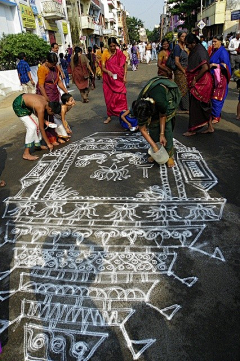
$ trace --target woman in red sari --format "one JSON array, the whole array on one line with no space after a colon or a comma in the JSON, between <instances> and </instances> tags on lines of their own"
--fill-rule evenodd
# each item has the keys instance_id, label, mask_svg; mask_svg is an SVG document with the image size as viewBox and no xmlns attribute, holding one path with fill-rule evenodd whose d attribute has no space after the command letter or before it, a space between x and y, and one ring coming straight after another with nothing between
<instances>
[{"instance_id":1,"label":"woman in red sari","mask_svg":"<svg viewBox=\"0 0 240 361\"><path fill-rule=\"evenodd\" d=\"M103 52L102 57L103 84L103 89L107 111L107 119L103 122L106 124L111 121L111 116L119 116L120 112L127 109L126 87L125 85L126 81L127 67L126 58L122 51L117 48L117 43L116 38L112 37L108 39L108 43L109 49L107 49Z\"/></svg>"},{"instance_id":2,"label":"woman in red sari","mask_svg":"<svg viewBox=\"0 0 240 361\"><path fill-rule=\"evenodd\" d=\"M211 116L211 99L213 91L213 80L210 71L209 60L209 56L206 50L200 43L199 39L193 34L188 34L185 40L186 41L186 45L190 52L188 59L188 65L186 73L187 75L188 86L190 91L189 123L188 129L189 130L182 135L188 136L195 135L197 130L202 127L208 123Z\"/></svg>"}]
</instances>

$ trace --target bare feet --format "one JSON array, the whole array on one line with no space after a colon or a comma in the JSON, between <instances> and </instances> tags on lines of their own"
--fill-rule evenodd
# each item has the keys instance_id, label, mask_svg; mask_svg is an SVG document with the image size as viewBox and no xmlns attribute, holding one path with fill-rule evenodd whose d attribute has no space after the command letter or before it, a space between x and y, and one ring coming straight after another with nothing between
<instances>
[{"instance_id":1,"label":"bare feet","mask_svg":"<svg viewBox=\"0 0 240 361\"><path fill-rule=\"evenodd\" d=\"M111 117L108 117L104 122L104 124L107 124L111 122Z\"/></svg>"},{"instance_id":2,"label":"bare feet","mask_svg":"<svg viewBox=\"0 0 240 361\"><path fill-rule=\"evenodd\" d=\"M62 144L66 143L64 142L66 141L61 138L58 138L58 142Z\"/></svg>"},{"instance_id":3,"label":"bare feet","mask_svg":"<svg viewBox=\"0 0 240 361\"><path fill-rule=\"evenodd\" d=\"M214 129L208 129L210 128L206 129L206 130L201 132L202 134L206 134L210 133L210 134L214 132Z\"/></svg>"},{"instance_id":4,"label":"bare feet","mask_svg":"<svg viewBox=\"0 0 240 361\"><path fill-rule=\"evenodd\" d=\"M169 158L169 160L167 162L167 167L170 168L174 167L175 165L174 159L173 158Z\"/></svg>"},{"instance_id":5,"label":"bare feet","mask_svg":"<svg viewBox=\"0 0 240 361\"><path fill-rule=\"evenodd\" d=\"M182 134L187 137L197 134L195 133L197 132L190 132L188 131Z\"/></svg>"},{"instance_id":6,"label":"bare feet","mask_svg":"<svg viewBox=\"0 0 240 361\"><path fill-rule=\"evenodd\" d=\"M4 180L0 180L0 187L2 187L6 186L6 182Z\"/></svg>"},{"instance_id":7,"label":"bare feet","mask_svg":"<svg viewBox=\"0 0 240 361\"><path fill-rule=\"evenodd\" d=\"M48 150L48 148L49 147L42 145L40 146L41 150Z\"/></svg>"},{"instance_id":8,"label":"bare feet","mask_svg":"<svg viewBox=\"0 0 240 361\"><path fill-rule=\"evenodd\" d=\"M23 159L26 160L27 160L33 161L36 160L40 158L37 156L33 156L29 154L30 155L23 155Z\"/></svg>"},{"instance_id":9,"label":"bare feet","mask_svg":"<svg viewBox=\"0 0 240 361\"><path fill-rule=\"evenodd\" d=\"M57 142L53 142L52 145L55 146L59 145L59 143Z\"/></svg>"}]
</instances>

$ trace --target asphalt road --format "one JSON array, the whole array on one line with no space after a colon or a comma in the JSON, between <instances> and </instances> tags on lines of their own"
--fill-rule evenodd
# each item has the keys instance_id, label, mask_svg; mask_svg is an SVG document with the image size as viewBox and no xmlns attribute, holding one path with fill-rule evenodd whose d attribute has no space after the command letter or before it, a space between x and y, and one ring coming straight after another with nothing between
<instances>
[{"instance_id":1,"label":"asphalt road","mask_svg":"<svg viewBox=\"0 0 240 361\"><path fill-rule=\"evenodd\" d=\"M90 93L90 103L81 104L79 91L72 84L71 89L77 104L67 115L73 131L72 140L66 145L61 145L52 152L40 151L38 163L22 160L24 140L24 127L12 111L11 104L17 94L12 94L0 102L0 174L8 186L0 189L1 207L0 317L1 345L0 361L70 361L74 360L109 361L236 361L240 360L239 244L240 226L239 213L240 203L239 180L239 144L240 122L236 120L237 94L234 83L230 84L229 94L223 109L221 122L216 126L213 134L200 134L187 138L181 134L187 129L188 115L177 116L174 133L176 166L172 169L147 163L147 145L139 133L124 133L116 117L107 125L103 124L106 114L101 81L96 81L97 88ZM142 63L136 72L129 71L127 88L129 105L135 99L145 82L156 74L156 62L148 65Z\"/></svg>"}]
</instances>

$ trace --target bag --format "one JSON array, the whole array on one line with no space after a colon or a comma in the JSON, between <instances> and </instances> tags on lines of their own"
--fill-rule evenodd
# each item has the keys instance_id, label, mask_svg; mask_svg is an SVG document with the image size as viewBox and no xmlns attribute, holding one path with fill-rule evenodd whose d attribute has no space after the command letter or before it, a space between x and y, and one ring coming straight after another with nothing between
<instances>
[{"instance_id":1,"label":"bag","mask_svg":"<svg viewBox=\"0 0 240 361\"><path fill-rule=\"evenodd\" d=\"M166 66L173 71L175 71L177 68L175 62L175 60L174 51L172 50L166 62Z\"/></svg>"},{"instance_id":2,"label":"bag","mask_svg":"<svg viewBox=\"0 0 240 361\"><path fill-rule=\"evenodd\" d=\"M173 117L175 114L175 112L178 107L181 100L181 93L176 83L172 81L166 77L162 76L157 76L153 78L152 78L142 90L139 95L138 99L142 98L146 98L149 97L149 92L154 88L157 86L163 86L166 90L166 97L168 102L167 115Z\"/></svg>"}]
</instances>

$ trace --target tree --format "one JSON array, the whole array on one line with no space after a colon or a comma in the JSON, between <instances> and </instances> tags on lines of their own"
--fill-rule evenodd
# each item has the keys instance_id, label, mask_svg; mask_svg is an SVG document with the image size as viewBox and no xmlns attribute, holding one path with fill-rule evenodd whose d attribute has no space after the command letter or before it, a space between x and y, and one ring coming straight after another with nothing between
<instances>
[{"instance_id":1,"label":"tree","mask_svg":"<svg viewBox=\"0 0 240 361\"><path fill-rule=\"evenodd\" d=\"M190 31L195 27L195 23L197 20L197 8L201 6L200 5L201 0L169 0L167 4L172 5L169 10L172 15L178 15L180 20L184 20L184 27L188 29Z\"/></svg>"},{"instance_id":2,"label":"tree","mask_svg":"<svg viewBox=\"0 0 240 361\"><path fill-rule=\"evenodd\" d=\"M0 66L2 70L16 69L16 61L20 52L25 52L27 60L30 66L38 64L39 60L46 56L50 49L50 47L48 43L37 35L28 33L22 33L16 34L3 35L0 41Z\"/></svg>"},{"instance_id":3,"label":"tree","mask_svg":"<svg viewBox=\"0 0 240 361\"><path fill-rule=\"evenodd\" d=\"M126 22L127 27L128 31L129 39L130 43L137 42L139 41L139 30L142 26L143 28L143 24L142 20L138 19L134 17L127 17Z\"/></svg>"},{"instance_id":4,"label":"tree","mask_svg":"<svg viewBox=\"0 0 240 361\"><path fill-rule=\"evenodd\" d=\"M151 31L147 29L146 28L146 32L148 40L148 41L153 42L159 42L160 36L159 32L159 28L155 28Z\"/></svg>"},{"instance_id":5,"label":"tree","mask_svg":"<svg viewBox=\"0 0 240 361\"><path fill-rule=\"evenodd\" d=\"M168 32L164 35L164 39L165 38L170 42L172 42L174 37L174 36L173 32Z\"/></svg>"}]
</instances>

